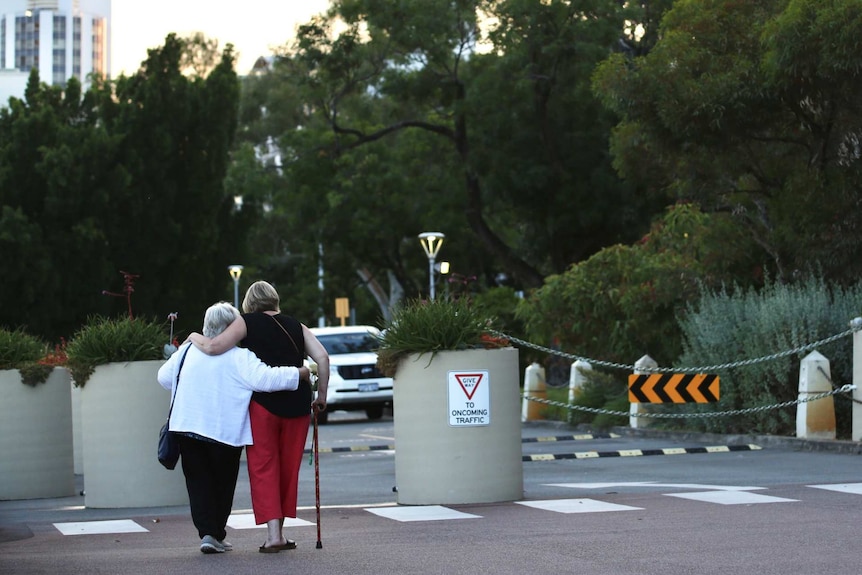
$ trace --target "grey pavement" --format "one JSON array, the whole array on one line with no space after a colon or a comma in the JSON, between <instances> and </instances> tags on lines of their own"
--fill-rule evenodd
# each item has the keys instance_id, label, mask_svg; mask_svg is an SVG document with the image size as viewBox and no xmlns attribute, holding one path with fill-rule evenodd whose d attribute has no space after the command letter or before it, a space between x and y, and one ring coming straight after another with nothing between
<instances>
[{"instance_id":1,"label":"grey pavement","mask_svg":"<svg viewBox=\"0 0 862 575\"><path fill-rule=\"evenodd\" d=\"M862 506L862 471L856 442L808 442L790 438L683 434L620 429L590 439L585 432L549 422L533 422L523 425L524 456L547 459L524 461L524 498L520 501L432 508L395 505L394 454L386 448L391 439L391 418L376 422L345 419L320 428L321 546L318 550L313 468L305 465L301 475L299 526L290 526L287 534L298 541L298 550L262 555L256 550L266 535L261 528L228 528L233 550L221 555L201 555L187 508L87 509L82 496L46 500L0 501L0 574L158 574L365 573L445 574L585 573L599 575L767 574L858 574L862 569L855 543ZM94 524L107 520L138 531L64 536L60 526L72 523ZM248 481L241 469L233 513L238 518L249 513ZM413 514L411 520L389 518L390 513Z\"/></svg>"}]
</instances>

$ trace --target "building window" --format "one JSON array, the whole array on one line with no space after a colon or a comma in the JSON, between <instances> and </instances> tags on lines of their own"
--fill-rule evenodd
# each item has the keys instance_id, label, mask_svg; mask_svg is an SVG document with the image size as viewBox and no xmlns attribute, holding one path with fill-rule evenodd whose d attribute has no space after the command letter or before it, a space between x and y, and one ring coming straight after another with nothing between
<instances>
[{"instance_id":1,"label":"building window","mask_svg":"<svg viewBox=\"0 0 862 575\"><path fill-rule=\"evenodd\" d=\"M92 39L93 55L92 53L93 67L93 72L103 76L107 76L105 57L105 40L106 42L105 27L106 23L104 19L97 18L92 21L92 28L93 32Z\"/></svg>"},{"instance_id":2,"label":"building window","mask_svg":"<svg viewBox=\"0 0 862 575\"><path fill-rule=\"evenodd\" d=\"M28 16L16 17L15 22L15 61L17 69L28 72L33 68L38 68L39 63L38 54L38 34L39 26L38 13L34 13Z\"/></svg>"}]
</instances>

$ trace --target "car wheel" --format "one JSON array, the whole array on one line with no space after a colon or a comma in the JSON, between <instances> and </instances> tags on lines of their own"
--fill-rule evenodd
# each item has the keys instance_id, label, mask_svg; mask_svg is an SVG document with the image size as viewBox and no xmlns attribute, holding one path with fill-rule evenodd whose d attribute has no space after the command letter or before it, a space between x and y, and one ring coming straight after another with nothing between
<instances>
[{"instance_id":1,"label":"car wheel","mask_svg":"<svg viewBox=\"0 0 862 575\"><path fill-rule=\"evenodd\" d=\"M383 414L383 405L375 405L377 406L370 407L366 409L366 414L369 419L373 420L377 420L382 418Z\"/></svg>"}]
</instances>

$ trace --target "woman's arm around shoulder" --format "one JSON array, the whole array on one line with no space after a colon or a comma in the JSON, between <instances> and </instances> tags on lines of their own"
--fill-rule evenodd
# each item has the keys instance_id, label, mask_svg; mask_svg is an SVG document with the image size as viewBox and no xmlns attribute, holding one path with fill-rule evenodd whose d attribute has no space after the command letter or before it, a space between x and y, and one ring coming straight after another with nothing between
<instances>
[{"instance_id":1,"label":"woman's arm around shoulder","mask_svg":"<svg viewBox=\"0 0 862 575\"><path fill-rule=\"evenodd\" d=\"M196 348L208 355L219 355L234 347L247 336L247 327L244 319L240 317L235 320L220 334L214 338L210 338L196 332L191 333L186 340L192 342Z\"/></svg>"}]
</instances>

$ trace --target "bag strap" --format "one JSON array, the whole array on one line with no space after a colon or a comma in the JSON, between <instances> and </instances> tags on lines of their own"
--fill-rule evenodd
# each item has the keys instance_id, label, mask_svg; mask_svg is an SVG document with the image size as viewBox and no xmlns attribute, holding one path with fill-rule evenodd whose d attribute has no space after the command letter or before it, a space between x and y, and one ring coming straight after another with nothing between
<instances>
[{"instance_id":1,"label":"bag strap","mask_svg":"<svg viewBox=\"0 0 862 575\"><path fill-rule=\"evenodd\" d=\"M172 411L175 398L178 387L180 373L186 357L186 355L193 344L190 343L188 347L184 351L181 358L180 363L178 368L176 385L174 387L170 405L169 412L167 418L168 426L169 428L169 422Z\"/></svg>"},{"instance_id":2,"label":"bag strap","mask_svg":"<svg viewBox=\"0 0 862 575\"><path fill-rule=\"evenodd\" d=\"M299 353L300 353L299 349L295 341L289 333L281 323L277 320L275 316L270 316L275 322L289 338L298 354Z\"/></svg>"}]
</instances>

